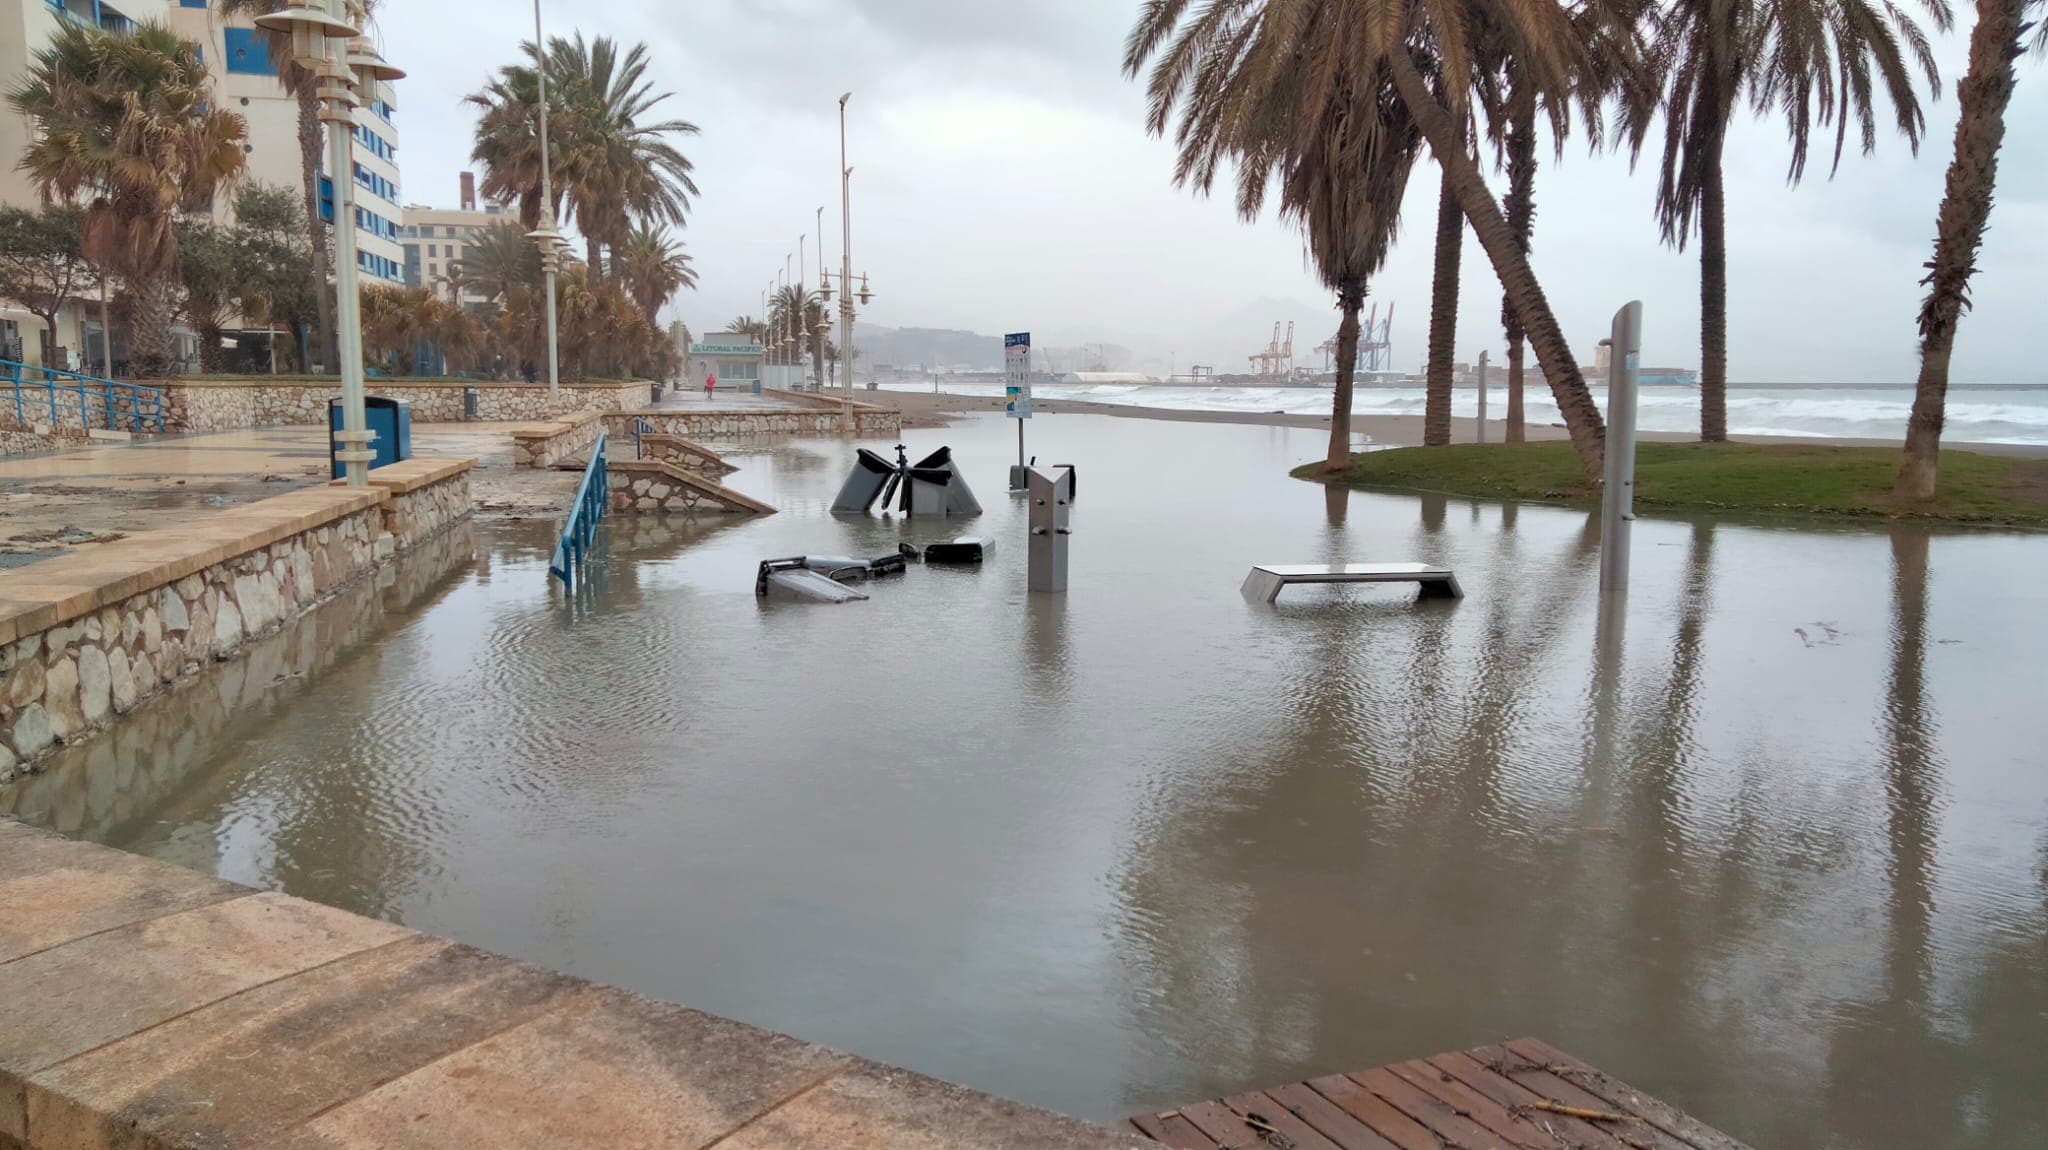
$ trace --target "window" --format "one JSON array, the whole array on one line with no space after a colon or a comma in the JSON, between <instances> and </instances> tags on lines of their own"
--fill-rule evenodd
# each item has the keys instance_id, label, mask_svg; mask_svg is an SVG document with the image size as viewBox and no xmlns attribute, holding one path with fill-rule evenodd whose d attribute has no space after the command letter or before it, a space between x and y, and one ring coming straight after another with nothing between
<instances>
[{"instance_id":1,"label":"window","mask_svg":"<svg viewBox=\"0 0 2048 1150\"><path fill-rule=\"evenodd\" d=\"M458 234L458 229L453 226L446 226L443 234L448 238L455 238Z\"/></svg>"},{"instance_id":2,"label":"window","mask_svg":"<svg viewBox=\"0 0 2048 1150\"><path fill-rule=\"evenodd\" d=\"M355 179L357 183L377 196L394 203L398 202L400 194L398 185L357 163L353 165Z\"/></svg>"},{"instance_id":3,"label":"window","mask_svg":"<svg viewBox=\"0 0 2048 1150\"><path fill-rule=\"evenodd\" d=\"M207 0L180 0L180 6L187 8L196 8L203 9L207 7Z\"/></svg>"},{"instance_id":4,"label":"window","mask_svg":"<svg viewBox=\"0 0 2048 1150\"><path fill-rule=\"evenodd\" d=\"M403 282L403 270L394 260L365 251L358 251L358 268L379 278L399 282Z\"/></svg>"},{"instance_id":5,"label":"window","mask_svg":"<svg viewBox=\"0 0 2048 1150\"><path fill-rule=\"evenodd\" d=\"M357 144L377 157L394 163L397 147L373 131L359 124L352 126L352 132Z\"/></svg>"},{"instance_id":6,"label":"window","mask_svg":"<svg viewBox=\"0 0 2048 1150\"><path fill-rule=\"evenodd\" d=\"M428 272L430 276L437 276L439 273L439 265L435 263L429 263L428 268Z\"/></svg>"},{"instance_id":7,"label":"window","mask_svg":"<svg viewBox=\"0 0 2048 1150\"><path fill-rule=\"evenodd\" d=\"M276 75L268 55L267 45L261 33L253 29L229 27L223 30L226 53L225 70L232 74L259 75Z\"/></svg>"}]
</instances>

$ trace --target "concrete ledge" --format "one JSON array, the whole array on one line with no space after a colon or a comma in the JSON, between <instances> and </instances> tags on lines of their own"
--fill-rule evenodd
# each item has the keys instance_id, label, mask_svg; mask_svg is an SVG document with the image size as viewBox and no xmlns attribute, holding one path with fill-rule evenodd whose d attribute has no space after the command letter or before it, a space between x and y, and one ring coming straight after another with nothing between
<instances>
[{"instance_id":1,"label":"concrete ledge","mask_svg":"<svg viewBox=\"0 0 2048 1150\"><path fill-rule=\"evenodd\" d=\"M474 469L476 458L438 457L416 457L402 462L371 470L367 477L368 487L383 490L395 495L409 493L431 484L441 482ZM346 487L346 479L331 480L328 487Z\"/></svg>"},{"instance_id":2,"label":"concrete ledge","mask_svg":"<svg viewBox=\"0 0 2048 1150\"><path fill-rule=\"evenodd\" d=\"M577 412L558 420L536 423L512 430L514 468L548 468L579 458L587 458L599 434L604 431L603 413L594 410Z\"/></svg>"},{"instance_id":3,"label":"concrete ledge","mask_svg":"<svg viewBox=\"0 0 2048 1150\"><path fill-rule=\"evenodd\" d=\"M128 598L177 581L240 554L253 551L378 505L386 497L381 490L353 491L343 488L308 488L222 511L189 525L138 534L77 554L50 559L0 576L0 645L57 626Z\"/></svg>"},{"instance_id":4,"label":"concrete ledge","mask_svg":"<svg viewBox=\"0 0 2048 1150\"><path fill-rule=\"evenodd\" d=\"M695 512L707 506L722 513L776 514L776 508L725 486L717 480L686 470L674 463L655 459L633 460L607 457L606 464L611 490L612 510L620 512Z\"/></svg>"},{"instance_id":5,"label":"concrete ledge","mask_svg":"<svg viewBox=\"0 0 2048 1150\"><path fill-rule=\"evenodd\" d=\"M40 1150L446 1148L707 1148L726 1150L978 1150L1135 1150L1144 1140L683 1007L665 1004L279 894L251 892L198 874L0 821L0 893L63 874L69 898L0 898L0 938L31 952L0 951L0 1142Z\"/></svg>"}]
</instances>

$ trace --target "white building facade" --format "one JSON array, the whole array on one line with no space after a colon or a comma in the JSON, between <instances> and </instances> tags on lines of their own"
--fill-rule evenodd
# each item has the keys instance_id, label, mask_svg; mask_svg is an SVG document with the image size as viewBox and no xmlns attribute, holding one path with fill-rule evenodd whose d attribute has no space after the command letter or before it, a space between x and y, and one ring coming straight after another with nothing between
<instances>
[{"instance_id":1,"label":"white building facade","mask_svg":"<svg viewBox=\"0 0 2048 1150\"><path fill-rule=\"evenodd\" d=\"M303 187L297 100L284 90L268 57L266 38L245 19L227 20L217 10L217 0L0 0L0 92L14 90L57 29L67 22L118 32L143 21L159 21L198 45L212 74L219 105L245 117L246 179L300 191ZM404 285L406 278L396 93L391 85L382 83L356 110L351 164L359 270L364 284ZM0 349L21 351L20 359L36 365L55 360L86 363L100 370L97 301L75 307L60 318L56 355L46 346L46 328L41 320L0 299ZM0 203L30 208L40 204L34 186L15 165L30 140L31 124L8 109L0 108ZM331 172L323 177L322 216L332 219ZM224 217L231 205L224 198L216 213ZM181 338L181 351L190 352L190 338ZM324 136L320 164L327 165Z\"/></svg>"}]
</instances>

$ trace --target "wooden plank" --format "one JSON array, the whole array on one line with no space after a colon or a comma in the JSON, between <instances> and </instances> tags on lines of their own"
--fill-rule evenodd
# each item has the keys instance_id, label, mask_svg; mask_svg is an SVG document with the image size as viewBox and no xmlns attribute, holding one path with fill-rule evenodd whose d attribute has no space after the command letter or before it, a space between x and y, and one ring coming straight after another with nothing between
<instances>
[{"instance_id":1,"label":"wooden plank","mask_svg":"<svg viewBox=\"0 0 2048 1150\"><path fill-rule=\"evenodd\" d=\"M1318 1132L1313 1126L1294 1114L1265 1092L1252 1092L1223 1099L1223 1105L1246 1119L1248 1127L1262 1136L1261 1140L1269 1144L1272 1140L1263 1138L1267 1127L1293 1142L1298 1150L1347 1150Z\"/></svg>"},{"instance_id":2,"label":"wooden plank","mask_svg":"<svg viewBox=\"0 0 2048 1150\"><path fill-rule=\"evenodd\" d=\"M1522 1150L1517 1145L1495 1134L1458 1111L1455 1107L1417 1088L1392 1072L1390 1068L1383 1067L1349 1075L1353 1080L1383 1098L1438 1135L1456 1143L1465 1150Z\"/></svg>"},{"instance_id":3,"label":"wooden plank","mask_svg":"<svg viewBox=\"0 0 2048 1150\"><path fill-rule=\"evenodd\" d=\"M1149 1138L1180 1150L1215 1150L1216 1144L1178 1113L1169 1111L1156 1115L1144 1115L1132 1118L1130 1123Z\"/></svg>"},{"instance_id":4,"label":"wooden plank","mask_svg":"<svg viewBox=\"0 0 2048 1150\"><path fill-rule=\"evenodd\" d=\"M1402 1150L1439 1150L1440 1141L1429 1129L1347 1076L1332 1076L1311 1080L1307 1086Z\"/></svg>"},{"instance_id":5,"label":"wooden plank","mask_svg":"<svg viewBox=\"0 0 2048 1150\"><path fill-rule=\"evenodd\" d=\"M1483 1046L1464 1053L1437 1056L1429 1061L1490 1096L1524 1106L1539 1099L1582 1109L1621 1113L1611 1103L1545 1071L1527 1071L1508 1076L1497 1072L1496 1066L1529 1063L1501 1046ZM1693 1150L1689 1145L1641 1119L1620 1126L1563 1117L1560 1129L1571 1129L1590 1145L1603 1145L1583 1131L1589 1129L1608 1134L1608 1141L1640 1150Z\"/></svg>"},{"instance_id":6,"label":"wooden plank","mask_svg":"<svg viewBox=\"0 0 2048 1150\"><path fill-rule=\"evenodd\" d=\"M1432 1096L1452 1108L1454 1113L1484 1128L1511 1145L1528 1150L1557 1150L1557 1137L1533 1121L1524 1120L1505 1106L1468 1086L1426 1060L1388 1066L1388 1071L1425 1094Z\"/></svg>"},{"instance_id":7,"label":"wooden plank","mask_svg":"<svg viewBox=\"0 0 2048 1150\"><path fill-rule=\"evenodd\" d=\"M1246 1124L1242 1117L1218 1102L1201 1102L1181 1108L1181 1115L1224 1150L1242 1150L1267 1145L1258 1131Z\"/></svg>"},{"instance_id":8,"label":"wooden plank","mask_svg":"<svg viewBox=\"0 0 2048 1150\"><path fill-rule=\"evenodd\" d=\"M1536 1039L1526 1038L1514 1040L1506 1044L1511 1052L1603 1099L1615 1109L1634 1114L1698 1150L1754 1150L1741 1142L1702 1123L1674 1107L1642 1092Z\"/></svg>"},{"instance_id":9,"label":"wooden plank","mask_svg":"<svg viewBox=\"0 0 2048 1150\"><path fill-rule=\"evenodd\" d=\"M1307 1123L1343 1150L1398 1150L1393 1144L1304 1084L1289 1084L1266 1092L1291 1114Z\"/></svg>"}]
</instances>

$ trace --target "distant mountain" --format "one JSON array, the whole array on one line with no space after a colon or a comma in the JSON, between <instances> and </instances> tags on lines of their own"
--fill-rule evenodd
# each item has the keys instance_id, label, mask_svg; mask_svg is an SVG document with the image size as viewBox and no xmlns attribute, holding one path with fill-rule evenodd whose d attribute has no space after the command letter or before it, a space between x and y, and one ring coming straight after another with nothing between
<instances>
[{"instance_id":1,"label":"distant mountain","mask_svg":"<svg viewBox=\"0 0 2048 1150\"><path fill-rule=\"evenodd\" d=\"M891 365L899 367L956 368L975 370L1000 370L1004 365L1003 337L961 330L920 328L892 328L876 325L856 325L855 342L860 350L862 363L868 365Z\"/></svg>"}]
</instances>

